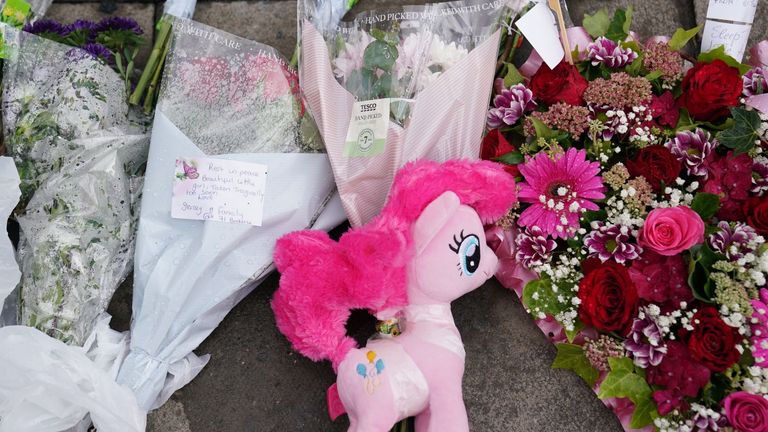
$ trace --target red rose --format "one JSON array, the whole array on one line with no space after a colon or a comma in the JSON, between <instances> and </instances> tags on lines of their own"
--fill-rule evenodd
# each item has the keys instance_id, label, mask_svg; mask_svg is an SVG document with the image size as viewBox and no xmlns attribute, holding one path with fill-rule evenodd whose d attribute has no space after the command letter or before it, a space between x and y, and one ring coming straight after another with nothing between
<instances>
[{"instance_id":1,"label":"red rose","mask_svg":"<svg viewBox=\"0 0 768 432\"><path fill-rule=\"evenodd\" d=\"M544 63L531 79L529 87L533 93L535 100L546 105L552 105L558 102L563 102L572 105L582 105L584 101L582 96L588 85L588 81L581 75L576 67L565 62L561 62L553 71Z\"/></svg>"},{"instance_id":2,"label":"red rose","mask_svg":"<svg viewBox=\"0 0 768 432\"><path fill-rule=\"evenodd\" d=\"M629 160L626 165L629 172L633 177L643 176L655 191L660 191L662 182L666 185L671 185L680 173L682 167L681 163L665 146L653 145L641 149L633 160Z\"/></svg>"},{"instance_id":3,"label":"red rose","mask_svg":"<svg viewBox=\"0 0 768 432\"><path fill-rule=\"evenodd\" d=\"M696 120L705 121L716 121L728 115L730 107L738 106L743 87L741 75L737 68L731 67L721 60L716 60L711 63L699 63L687 72L682 84L682 94L678 100L681 106L687 108L692 117Z\"/></svg>"},{"instance_id":4,"label":"red rose","mask_svg":"<svg viewBox=\"0 0 768 432\"><path fill-rule=\"evenodd\" d=\"M608 261L597 266L586 275L580 283L578 297L581 301L579 308L579 317L583 323L603 332L616 332L625 336L631 328L632 322L638 311L639 298L634 283L625 267L612 261Z\"/></svg>"},{"instance_id":5,"label":"red rose","mask_svg":"<svg viewBox=\"0 0 768 432\"><path fill-rule=\"evenodd\" d=\"M709 368L713 372L723 372L739 360L740 354L736 347L741 338L736 330L725 323L720 316L716 308L709 306L701 309L694 315L692 320L693 330L685 332L684 337L687 338L687 343L693 359Z\"/></svg>"},{"instance_id":6,"label":"red rose","mask_svg":"<svg viewBox=\"0 0 768 432\"><path fill-rule=\"evenodd\" d=\"M508 153L516 151L516 149L505 137L498 129L491 129L483 139L481 147L481 159L486 160L494 160ZM501 163L504 167L505 171L514 176L519 176L519 171L516 165L510 165L505 163Z\"/></svg>"},{"instance_id":7,"label":"red rose","mask_svg":"<svg viewBox=\"0 0 768 432\"><path fill-rule=\"evenodd\" d=\"M764 197L753 197L744 202L744 211L747 223L757 231L760 235L768 236L768 198Z\"/></svg>"}]
</instances>

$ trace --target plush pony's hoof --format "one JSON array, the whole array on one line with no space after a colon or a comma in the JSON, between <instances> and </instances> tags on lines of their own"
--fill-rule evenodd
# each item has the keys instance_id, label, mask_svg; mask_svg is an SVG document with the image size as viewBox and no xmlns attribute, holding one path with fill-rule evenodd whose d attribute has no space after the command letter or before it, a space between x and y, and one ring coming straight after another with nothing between
<instances>
[{"instance_id":1,"label":"plush pony's hoof","mask_svg":"<svg viewBox=\"0 0 768 432\"><path fill-rule=\"evenodd\" d=\"M329 387L327 391L327 396L328 412L331 420L336 420L340 416L346 412L342 402L339 396L337 384L335 383Z\"/></svg>"}]
</instances>

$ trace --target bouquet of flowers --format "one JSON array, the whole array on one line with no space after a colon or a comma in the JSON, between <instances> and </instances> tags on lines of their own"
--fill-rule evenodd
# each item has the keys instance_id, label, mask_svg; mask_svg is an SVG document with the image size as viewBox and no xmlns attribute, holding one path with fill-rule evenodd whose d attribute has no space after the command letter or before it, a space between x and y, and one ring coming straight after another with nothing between
<instances>
[{"instance_id":1,"label":"bouquet of flowers","mask_svg":"<svg viewBox=\"0 0 768 432\"><path fill-rule=\"evenodd\" d=\"M340 8L329 7L334 2L307 0L299 3L300 38L301 44L300 70L304 92L310 109L315 117L327 148L343 204L352 226L361 225L377 214L385 200L395 171L408 161L424 158L440 161L456 158L477 158L485 113L495 66L493 59L500 39L500 21L502 16L517 13L525 2L518 0L507 2L459 1L360 14L351 22L341 22Z\"/></svg>"},{"instance_id":2,"label":"bouquet of flowers","mask_svg":"<svg viewBox=\"0 0 768 432\"><path fill-rule=\"evenodd\" d=\"M138 194L149 141L143 119L132 115L125 100L125 82L103 59L87 49L75 48L3 25L5 56L3 80L3 118L5 145L20 174L22 196L14 216L22 228L18 254L23 276L17 295L10 296L11 301L18 301L18 322L38 329L67 343L81 345L92 331L99 315L105 310L114 292L130 270L135 232Z\"/></svg>"},{"instance_id":3,"label":"bouquet of flowers","mask_svg":"<svg viewBox=\"0 0 768 432\"><path fill-rule=\"evenodd\" d=\"M631 14L619 9L612 18L604 11L583 20L593 42L573 54L575 65L564 61L552 70L544 64L528 80L512 72L499 79L487 120L490 131L483 144L483 158L501 162L520 180L518 194L521 203L496 230L502 265L500 280L519 292L525 306L557 344L554 367L574 370L619 415L627 429L654 428L661 431L714 431L729 427L739 431L768 429L768 248L764 239L768 232L768 110L763 103L768 89L766 57L756 49L749 65L739 63L719 48L692 58L680 51L699 30L678 30L672 38L654 38L645 44L629 33Z\"/></svg>"},{"instance_id":4,"label":"bouquet of flowers","mask_svg":"<svg viewBox=\"0 0 768 432\"><path fill-rule=\"evenodd\" d=\"M119 371L118 382L133 390L142 409L149 410L161 406L175 390L189 382L205 366L208 356L199 359L192 351L216 328L226 314L273 270L272 255L275 240L288 232L309 228L332 228L342 220L321 222L317 220L334 193L332 172L314 123L304 109L296 73L273 48L189 20L167 16L162 19L171 24L172 30L154 122L141 208L135 260L130 350Z\"/></svg>"}]
</instances>

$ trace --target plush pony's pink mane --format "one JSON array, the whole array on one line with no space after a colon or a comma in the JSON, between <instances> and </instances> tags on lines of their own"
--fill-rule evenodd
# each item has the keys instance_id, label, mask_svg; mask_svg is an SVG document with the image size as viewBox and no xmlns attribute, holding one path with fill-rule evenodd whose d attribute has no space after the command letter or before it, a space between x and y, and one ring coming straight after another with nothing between
<instances>
[{"instance_id":1,"label":"plush pony's pink mane","mask_svg":"<svg viewBox=\"0 0 768 432\"><path fill-rule=\"evenodd\" d=\"M516 200L514 179L497 163L459 160L442 163L419 161L407 164L396 175L386 204L380 215L365 226L353 229L343 235L337 244L323 231L304 231L292 233L278 240L275 251L275 263L282 276L272 304L278 326L297 350L313 360L331 359L335 369L348 351L356 346L354 340L346 335L345 324L352 309L367 309L374 312L407 306L407 266L412 254L412 227L426 206L445 192L452 191L458 196L462 204L473 207L484 223L491 223L504 216Z\"/></svg>"}]
</instances>

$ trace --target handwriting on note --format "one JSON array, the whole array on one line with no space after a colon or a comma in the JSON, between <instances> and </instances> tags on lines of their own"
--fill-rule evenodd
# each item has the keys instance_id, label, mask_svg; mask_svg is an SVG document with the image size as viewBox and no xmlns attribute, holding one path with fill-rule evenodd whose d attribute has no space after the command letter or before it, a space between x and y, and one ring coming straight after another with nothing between
<instances>
[{"instance_id":1,"label":"handwriting on note","mask_svg":"<svg viewBox=\"0 0 768 432\"><path fill-rule=\"evenodd\" d=\"M702 38L702 52L707 52L720 46L724 46L726 53L739 61L742 60L750 36L751 25L723 23L715 21L707 20Z\"/></svg>"},{"instance_id":2,"label":"handwriting on note","mask_svg":"<svg viewBox=\"0 0 768 432\"><path fill-rule=\"evenodd\" d=\"M759 0L710 0L706 18L713 19L717 19L752 24L754 19Z\"/></svg>"},{"instance_id":3,"label":"handwriting on note","mask_svg":"<svg viewBox=\"0 0 768 432\"><path fill-rule=\"evenodd\" d=\"M259 164L221 159L194 157L177 158L174 172L171 216L178 219L209 220L227 223L247 224L261 226L262 222L266 186L267 166Z\"/></svg>"}]
</instances>

